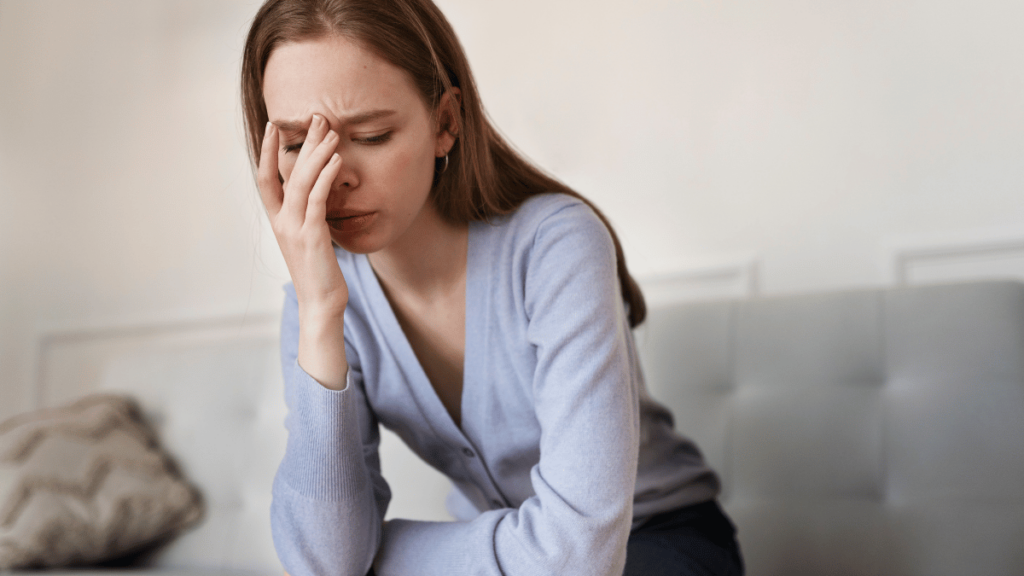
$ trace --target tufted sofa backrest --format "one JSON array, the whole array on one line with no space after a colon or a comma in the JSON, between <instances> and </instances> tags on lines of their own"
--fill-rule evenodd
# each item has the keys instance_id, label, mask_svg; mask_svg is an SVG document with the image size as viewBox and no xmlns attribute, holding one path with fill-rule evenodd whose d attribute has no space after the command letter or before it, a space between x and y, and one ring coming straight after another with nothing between
<instances>
[{"instance_id":1,"label":"tufted sofa backrest","mask_svg":"<svg viewBox=\"0 0 1024 576\"><path fill-rule=\"evenodd\" d=\"M824 294L654 307L637 337L650 390L673 409L678 429L695 439L724 480L723 504L737 524L750 575L1021 576L1024 572L1024 284L1009 282ZM208 512L203 522L154 558L157 567L231 569L280 573L268 530L269 487L285 445L283 394L277 348L277 318L262 318L254 322L168 325L144 330L108 330L52 337L44 342L38 393L42 405L59 405L91 391L121 391L137 397L169 451L204 494ZM389 515L444 520L443 499L450 485L385 431L381 447L384 471L396 495Z\"/></svg>"},{"instance_id":2,"label":"tufted sofa backrest","mask_svg":"<svg viewBox=\"0 0 1024 576\"><path fill-rule=\"evenodd\" d=\"M653 309L637 340L651 394L672 407L678 429L695 439L724 480L723 504L739 527L739 538L751 576L791 575L1024 575L1024 285L1014 282L983 283L849 292L669 306Z\"/></svg>"}]
</instances>

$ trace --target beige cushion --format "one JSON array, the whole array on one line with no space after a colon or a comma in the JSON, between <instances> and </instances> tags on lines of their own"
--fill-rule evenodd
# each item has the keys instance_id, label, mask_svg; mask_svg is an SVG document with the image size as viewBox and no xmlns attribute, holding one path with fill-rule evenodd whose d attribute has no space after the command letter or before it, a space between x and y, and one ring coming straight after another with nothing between
<instances>
[{"instance_id":1,"label":"beige cushion","mask_svg":"<svg viewBox=\"0 0 1024 576\"><path fill-rule=\"evenodd\" d=\"M22 414L0 424L0 568L53 567L94 563L115 558L152 543L172 536L199 519L203 511L198 493L184 480L160 448L151 429L141 420L137 406L126 397L117 395L91 395L65 407Z\"/></svg>"}]
</instances>

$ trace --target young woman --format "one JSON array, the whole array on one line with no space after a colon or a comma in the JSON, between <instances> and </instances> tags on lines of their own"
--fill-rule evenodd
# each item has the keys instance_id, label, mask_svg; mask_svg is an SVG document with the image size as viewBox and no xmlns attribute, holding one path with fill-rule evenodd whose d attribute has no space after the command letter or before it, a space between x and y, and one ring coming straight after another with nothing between
<instances>
[{"instance_id":1,"label":"young woman","mask_svg":"<svg viewBox=\"0 0 1024 576\"><path fill-rule=\"evenodd\" d=\"M273 486L272 527L278 554L291 575L502 575L741 574L742 568L733 528L715 502L720 484L695 447L672 430L672 415L645 394L631 331L646 315L643 297L627 270L620 245L604 217L576 193L530 165L506 144L486 119L465 56L448 22L430 0L267 0L254 19L245 48L242 76L243 107L261 196L293 281L286 289L281 345L288 406L289 445ZM421 458L451 478L454 488L446 504L459 522L382 521L391 494L380 470L377 449L381 424L396 432Z\"/></svg>"}]
</instances>

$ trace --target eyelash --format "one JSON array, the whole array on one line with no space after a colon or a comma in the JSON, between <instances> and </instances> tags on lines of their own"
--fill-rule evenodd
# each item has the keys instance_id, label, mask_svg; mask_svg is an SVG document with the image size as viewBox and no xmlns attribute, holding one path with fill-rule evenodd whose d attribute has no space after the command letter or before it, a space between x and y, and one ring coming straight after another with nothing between
<instances>
[{"instance_id":1,"label":"eyelash","mask_svg":"<svg viewBox=\"0 0 1024 576\"><path fill-rule=\"evenodd\" d=\"M371 145L375 145L382 144L390 140L392 132L386 132L379 135L358 139L356 141L364 144Z\"/></svg>"},{"instance_id":2,"label":"eyelash","mask_svg":"<svg viewBox=\"0 0 1024 576\"><path fill-rule=\"evenodd\" d=\"M379 135L356 139L353 141L355 142L367 145L380 145L390 140L392 132L387 132ZM284 151L287 153L298 151L304 143L302 142L284 146Z\"/></svg>"}]
</instances>

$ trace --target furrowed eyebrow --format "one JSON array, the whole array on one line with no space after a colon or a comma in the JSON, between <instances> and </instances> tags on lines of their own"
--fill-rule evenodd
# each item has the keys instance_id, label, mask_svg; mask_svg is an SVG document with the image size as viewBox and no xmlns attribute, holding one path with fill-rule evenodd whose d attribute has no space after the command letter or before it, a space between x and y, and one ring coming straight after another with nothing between
<instances>
[{"instance_id":1,"label":"furrowed eyebrow","mask_svg":"<svg viewBox=\"0 0 1024 576\"><path fill-rule=\"evenodd\" d=\"M356 125L366 123L396 114L395 110L376 110L367 112L354 114L341 119L341 125ZM304 132L308 129L309 124L309 120L282 120L273 122L279 129L283 131L299 133Z\"/></svg>"},{"instance_id":2,"label":"furrowed eyebrow","mask_svg":"<svg viewBox=\"0 0 1024 576\"><path fill-rule=\"evenodd\" d=\"M366 123L396 114L396 112L392 110L378 110L357 114L342 119L342 125L356 125Z\"/></svg>"}]
</instances>

